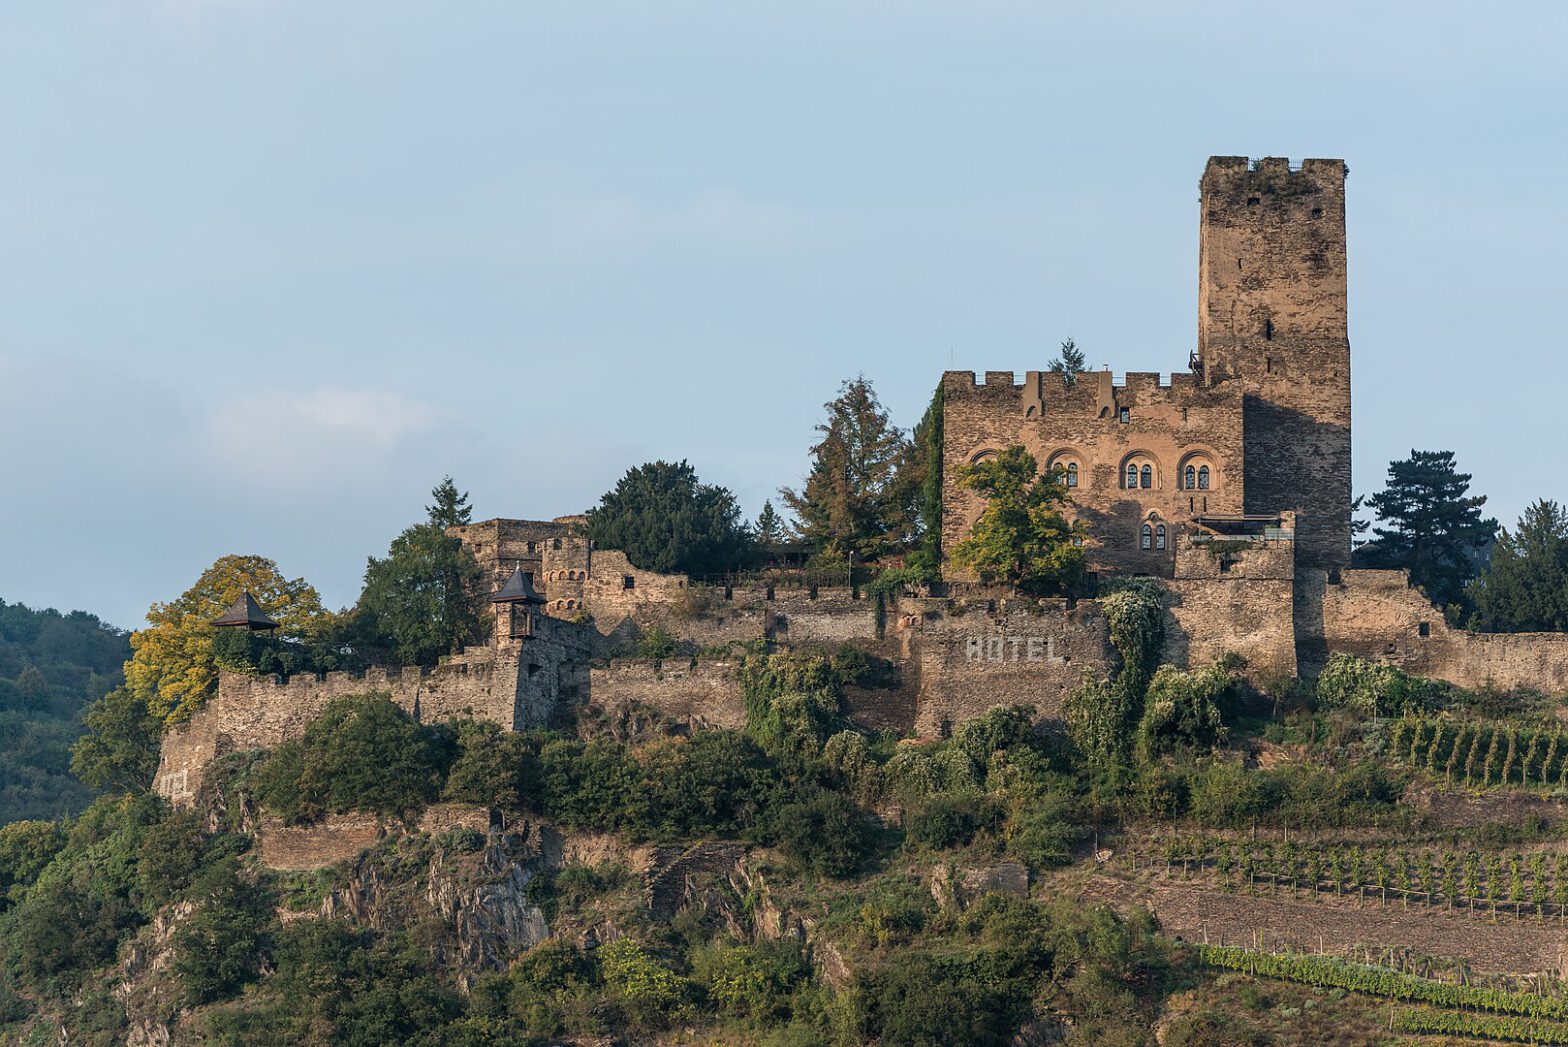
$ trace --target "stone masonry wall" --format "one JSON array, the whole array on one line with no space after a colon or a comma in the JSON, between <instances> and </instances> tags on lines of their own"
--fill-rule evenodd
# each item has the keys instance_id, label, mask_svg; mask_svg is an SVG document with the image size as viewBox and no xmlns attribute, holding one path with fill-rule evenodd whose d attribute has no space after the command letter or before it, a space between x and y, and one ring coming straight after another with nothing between
<instances>
[{"instance_id":1,"label":"stone masonry wall","mask_svg":"<svg viewBox=\"0 0 1568 1047\"><path fill-rule=\"evenodd\" d=\"M1201 180L1198 347L1204 381L1212 387L1239 386L1244 398L1246 512L1262 514L1297 509L1301 520L1299 559L1304 566L1330 568L1348 565L1350 550L1351 381L1348 333L1345 199L1345 166L1342 160L1308 159L1294 172L1284 158L1265 158L1254 167L1243 157L1211 157Z\"/></svg>"},{"instance_id":2,"label":"stone masonry wall","mask_svg":"<svg viewBox=\"0 0 1568 1047\"><path fill-rule=\"evenodd\" d=\"M696 728L742 729L745 725L746 716L735 662L728 660L700 660L694 665L686 660L667 660L659 666L648 660L614 660L608 667L591 669L588 705L604 712L613 720L618 713L636 704L654 709L671 720Z\"/></svg>"},{"instance_id":3,"label":"stone masonry wall","mask_svg":"<svg viewBox=\"0 0 1568 1047\"><path fill-rule=\"evenodd\" d=\"M959 469L1016 443L1026 447L1042 468L1078 466L1067 515L1088 525L1087 554L1094 570L1170 575L1175 534L1193 515L1240 513L1245 495L1240 387L1204 388L1193 374L1174 374L1165 386L1156 374L1131 373L1119 387L1108 372L1085 372L1069 387L1060 374L1030 371L1020 386L1011 372L987 372L981 384L970 371L944 374L943 548L949 551L967 535L983 504L977 495L959 484ZM1141 549L1141 527L1166 524L1169 539L1165 548ZM1139 485L1130 488L1125 477L1128 463L1139 470ZM1197 487L1197 470L1207 466L1208 486ZM1142 487L1142 465L1149 464L1152 487ZM1188 464L1194 467L1194 484L1189 488L1184 473Z\"/></svg>"},{"instance_id":4,"label":"stone masonry wall","mask_svg":"<svg viewBox=\"0 0 1568 1047\"><path fill-rule=\"evenodd\" d=\"M1568 633L1486 634L1450 628L1421 591L1410 586L1404 570L1344 570L1335 582L1331 577L1323 589L1323 630L1327 649L1395 665L1411 673L1444 680L1466 688L1532 689L1549 694L1568 694Z\"/></svg>"},{"instance_id":5,"label":"stone masonry wall","mask_svg":"<svg viewBox=\"0 0 1568 1047\"><path fill-rule=\"evenodd\" d=\"M1070 609L1065 601L998 603L994 613L983 607L948 606L943 600L901 602L898 613L912 619L910 649L920 680L914 730L923 735L943 735L960 722L979 716L998 705L1021 703L1034 707L1042 718L1059 718L1064 697L1083 682L1085 673L1105 674L1110 659L1105 622L1096 604L1087 600Z\"/></svg>"}]
</instances>

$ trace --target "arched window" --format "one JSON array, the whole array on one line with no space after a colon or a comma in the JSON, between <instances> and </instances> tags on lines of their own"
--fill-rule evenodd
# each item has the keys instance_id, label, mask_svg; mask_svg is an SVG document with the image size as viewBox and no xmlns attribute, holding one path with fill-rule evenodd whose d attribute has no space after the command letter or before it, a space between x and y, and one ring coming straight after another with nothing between
<instances>
[{"instance_id":1,"label":"arched window","mask_svg":"<svg viewBox=\"0 0 1568 1047\"><path fill-rule=\"evenodd\" d=\"M1184 486L1190 490L1195 488L1196 482L1196 470L1193 465L1189 464L1185 467L1184 474Z\"/></svg>"},{"instance_id":2,"label":"arched window","mask_svg":"<svg viewBox=\"0 0 1568 1047\"><path fill-rule=\"evenodd\" d=\"M1079 479L1079 465L1075 462L1069 462L1066 468L1066 486L1069 488L1077 488Z\"/></svg>"},{"instance_id":3,"label":"arched window","mask_svg":"<svg viewBox=\"0 0 1568 1047\"><path fill-rule=\"evenodd\" d=\"M1203 465L1198 470L1198 480L1197 485L1199 490L1205 490L1209 489L1210 483L1210 470L1207 465Z\"/></svg>"},{"instance_id":4,"label":"arched window","mask_svg":"<svg viewBox=\"0 0 1568 1047\"><path fill-rule=\"evenodd\" d=\"M1151 464L1144 464L1141 468L1141 486L1146 489L1150 489L1153 487L1152 478L1153 477Z\"/></svg>"},{"instance_id":5,"label":"arched window","mask_svg":"<svg viewBox=\"0 0 1568 1047\"><path fill-rule=\"evenodd\" d=\"M1166 548L1167 535L1166 526L1162 524L1156 526L1155 535L1155 548L1161 550Z\"/></svg>"},{"instance_id":6,"label":"arched window","mask_svg":"<svg viewBox=\"0 0 1568 1047\"><path fill-rule=\"evenodd\" d=\"M1147 524L1143 524L1141 531L1141 549L1148 550L1152 548L1153 535L1152 528Z\"/></svg>"},{"instance_id":7,"label":"arched window","mask_svg":"<svg viewBox=\"0 0 1568 1047\"><path fill-rule=\"evenodd\" d=\"M1127 489L1136 489L1138 486L1138 469L1136 463L1127 463L1126 470L1125 485Z\"/></svg>"}]
</instances>

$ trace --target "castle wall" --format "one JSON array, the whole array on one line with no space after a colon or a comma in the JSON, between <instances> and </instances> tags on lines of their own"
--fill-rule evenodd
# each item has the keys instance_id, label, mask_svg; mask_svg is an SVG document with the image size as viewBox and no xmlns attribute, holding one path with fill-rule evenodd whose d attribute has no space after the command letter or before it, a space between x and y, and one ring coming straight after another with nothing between
<instances>
[{"instance_id":1,"label":"castle wall","mask_svg":"<svg viewBox=\"0 0 1568 1047\"><path fill-rule=\"evenodd\" d=\"M1042 718L1059 718L1064 698L1082 684L1085 674L1105 675L1110 662L1105 620L1091 600L1069 609L1065 601L999 603L995 612L932 600L901 602L899 613L919 616L911 628L910 653L920 680L914 728L921 735L938 735L997 706L1020 703L1032 706Z\"/></svg>"},{"instance_id":2,"label":"castle wall","mask_svg":"<svg viewBox=\"0 0 1568 1047\"><path fill-rule=\"evenodd\" d=\"M614 660L608 667L591 669L588 707L605 713L613 720L631 707L642 706L653 709L671 720L697 728L741 729L745 726L746 716L739 680L737 663L729 660L700 660L694 665L683 659L671 659L657 666L651 660Z\"/></svg>"},{"instance_id":3,"label":"castle wall","mask_svg":"<svg viewBox=\"0 0 1568 1047\"><path fill-rule=\"evenodd\" d=\"M1394 665L1410 673L1445 680L1465 688L1532 689L1549 694L1568 694L1568 633L1477 633L1451 628L1421 591L1410 586L1403 570L1345 570L1323 588L1323 631L1327 649Z\"/></svg>"},{"instance_id":4,"label":"castle wall","mask_svg":"<svg viewBox=\"0 0 1568 1047\"><path fill-rule=\"evenodd\" d=\"M231 752L269 748L300 735L333 699L349 695L382 692L421 722L473 718L498 723L508 730L542 726L552 720L560 701L572 701L586 689L586 646L580 627L545 620L535 623L539 633L523 642L503 640L495 647L469 650L432 669L370 670L365 673L296 674L286 678L221 672L218 693L185 723L165 731L154 789L176 803L193 801L207 763Z\"/></svg>"},{"instance_id":5,"label":"castle wall","mask_svg":"<svg viewBox=\"0 0 1568 1047\"><path fill-rule=\"evenodd\" d=\"M948 552L968 534L984 502L959 482L961 468L1016 443L1026 447L1042 469L1076 463L1078 476L1066 514L1088 525L1087 557L1095 570L1170 576L1176 535L1193 515L1239 513L1243 509L1245 482L1241 399L1239 387L1205 387L1191 374L1176 374L1163 386L1156 374L1133 373L1118 387L1108 372L1085 372L1069 387L1059 373L1029 372L1021 385L1010 372L987 372L982 384L969 372L948 372L944 377L944 436L943 547ZM1166 548L1142 549L1141 530L1144 524L1167 526ZM1126 465L1139 468L1139 486L1127 485ZM1142 487L1142 465L1149 464L1152 487ZM1196 473L1205 466L1208 483L1200 489ZM1186 484L1185 466L1194 466L1194 484Z\"/></svg>"}]
</instances>

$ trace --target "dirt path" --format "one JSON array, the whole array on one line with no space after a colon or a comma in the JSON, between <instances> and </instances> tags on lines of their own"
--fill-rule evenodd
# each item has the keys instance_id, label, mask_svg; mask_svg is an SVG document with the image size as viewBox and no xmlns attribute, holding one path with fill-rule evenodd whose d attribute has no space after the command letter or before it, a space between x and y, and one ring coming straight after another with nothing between
<instances>
[{"instance_id":1,"label":"dirt path","mask_svg":"<svg viewBox=\"0 0 1568 1047\"><path fill-rule=\"evenodd\" d=\"M1083 895L1123 909L1140 904L1152 910L1168 933L1192 940L1251 946L1255 939L1266 949L1289 948L1340 953L1354 945L1403 947L1425 955L1464 960L1478 972L1525 974L1547 972L1560 975L1568 971L1568 930L1554 923L1540 924L1528 919L1516 923L1505 917L1496 923L1438 909L1358 908L1303 898L1245 896L1182 883L1136 883L1097 873L1089 878Z\"/></svg>"}]
</instances>

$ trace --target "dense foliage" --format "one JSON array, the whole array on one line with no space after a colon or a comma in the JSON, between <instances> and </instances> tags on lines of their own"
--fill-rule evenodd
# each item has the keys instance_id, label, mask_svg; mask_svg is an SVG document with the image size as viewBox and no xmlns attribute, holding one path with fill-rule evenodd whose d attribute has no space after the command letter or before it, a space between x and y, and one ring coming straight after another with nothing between
<instances>
[{"instance_id":1,"label":"dense foliage","mask_svg":"<svg viewBox=\"0 0 1568 1047\"><path fill-rule=\"evenodd\" d=\"M71 748L82 731L78 720L86 706L101 698L119 682L121 666L130 653L126 634L85 613L39 610L0 601L0 824L20 819L51 818L83 809L90 799L90 791L70 775Z\"/></svg>"},{"instance_id":2,"label":"dense foliage","mask_svg":"<svg viewBox=\"0 0 1568 1047\"><path fill-rule=\"evenodd\" d=\"M1412 451L1409 459L1390 462L1385 489L1365 501L1378 516L1373 538L1358 550L1359 559L1370 567L1407 569L1412 583L1421 587L1439 607L1461 603L1467 583L1480 571L1497 529L1497 521L1481 516L1486 497L1468 494L1471 475L1458 472L1452 452Z\"/></svg>"},{"instance_id":3,"label":"dense foliage","mask_svg":"<svg viewBox=\"0 0 1568 1047\"><path fill-rule=\"evenodd\" d=\"M392 543L384 559L369 558L365 574L364 586L353 616L352 635L368 649L382 648L401 665L433 665L443 656L486 639L488 622L477 612L472 594L481 584L481 571L471 552L446 529L470 522L466 493L459 494L449 476L431 492L435 503L427 508L428 519L403 531Z\"/></svg>"},{"instance_id":4,"label":"dense foliage","mask_svg":"<svg viewBox=\"0 0 1568 1047\"><path fill-rule=\"evenodd\" d=\"M686 462L672 463L657 460L629 470L589 513L589 535L598 547L623 550L634 566L651 571L702 576L733 570L752 561L756 548L732 492L723 487L701 483L694 468Z\"/></svg>"},{"instance_id":5,"label":"dense foliage","mask_svg":"<svg viewBox=\"0 0 1568 1047\"><path fill-rule=\"evenodd\" d=\"M250 637L221 638L211 624L248 591L281 627L274 641L310 643L334 625L332 616L323 610L317 591L302 579L285 579L273 561L257 556L220 556L179 598L167 603L155 603L148 612L148 627L131 634L132 658L125 665L126 684L154 715L169 724L182 722L216 692L221 645L233 661L231 667L253 668L244 660L264 647L252 647Z\"/></svg>"},{"instance_id":6,"label":"dense foliage","mask_svg":"<svg viewBox=\"0 0 1568 1047\"><path fill-rule=\"evenodd\" d=\"M1468 595L1475 609L1469 625L1487 631L1568 631L1568 511L1555 501L1541 500L1528 507L1513 531L1503 531L1492 549L1489 565L1471 585Z\"/></svg>"},{"instance_id":7,"label":"dense foliage","mask_svg":"<svg viewBox=\"0 0 1568 1047\"><path fill-rule=\"evenodd\" d=\"M811 449L812 463L801 489L782 488L780 494L796 518L798 537L814 550L840 560L872 560L913 547L921 525L919 501L927 463L904 432L892 423L866 377L860 376L842 383L838 396L824 405L828 419L815 427L821 438Z\"/></svg>"},{"instance_id":8,"label":"dense foliage","mask_svg":"<svg viewBox=\"0 0 1568 1047\"><path fill-rule=\"evenodd\" d=\"M1020 445L1012 445L993 457L963 468L956 480L984 498L984 506L970 533L950 551L954 566L976 573L982 581L1012 584L1027 592L1058 593L1072 590L1083 574L1082 526L1068 522L1062 511L1069 497L1064 479L1053 471L1041 476L1036 460Z\"/></svg>"}]
</instances>

